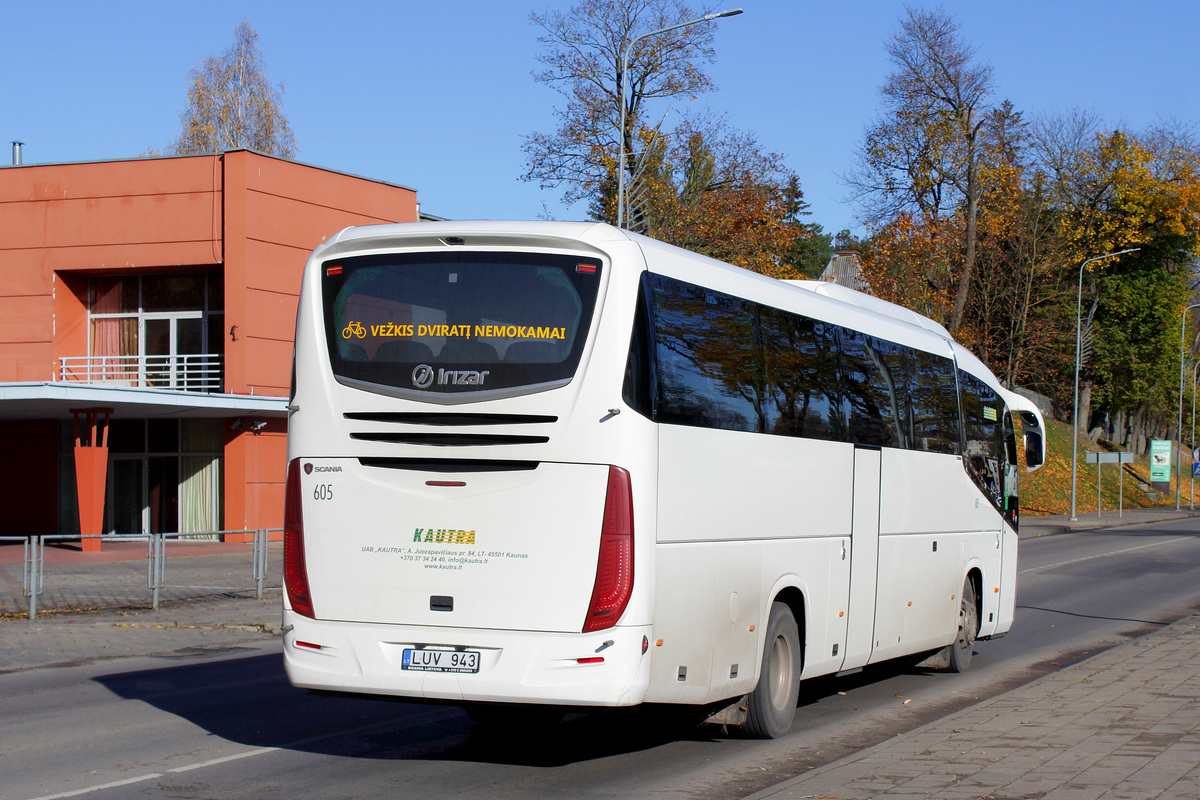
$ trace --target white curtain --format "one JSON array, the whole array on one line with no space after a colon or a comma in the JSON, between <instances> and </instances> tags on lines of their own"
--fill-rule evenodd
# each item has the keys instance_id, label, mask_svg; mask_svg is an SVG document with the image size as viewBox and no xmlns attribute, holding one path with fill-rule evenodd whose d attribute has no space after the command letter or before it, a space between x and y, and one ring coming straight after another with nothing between
<instances>
[{"instance_id":1,"label":"white curtain","mask_svg":"<svg viewBox=\"0 0 1200 800\"><path fill-rule=\"evenodd\" d=\"M182 421L181 440L182 449L185 454L181 459L182 472L180 477L181 533L209 533L219 529L220 454L223 447L223 420L188 420Z\"/></svg>"}]
</instances>

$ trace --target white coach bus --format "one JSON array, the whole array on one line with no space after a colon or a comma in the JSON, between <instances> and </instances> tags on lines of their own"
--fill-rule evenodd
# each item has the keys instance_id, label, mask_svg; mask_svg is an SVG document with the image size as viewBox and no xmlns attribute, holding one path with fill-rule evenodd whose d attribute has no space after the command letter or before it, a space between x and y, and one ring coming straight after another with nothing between
<instances>
[{"instance_id":1,"label":"white coach bus","mask_svg":"<svg viewBox=\"0 0 1200 800\"><path fill-rule=\"evenodd\" d=\"M1008 390L939 325L901 307L830 284L779 281L603 224L542 222L446 222L358 227L342 231L313 252L304 275L297 322L286 496L284 638L287 675L299 687L460 703L478 720L538 709L667 704L693 705L753 737L778 737L792 725L801 679L852 670L887 659L943 650L953 670L966 669L975 640L1003 635L1013 622L1017 563L1017 454L1012 414L1021 417L1028 469L1044 460L1043 422L1034 404Z\"/></svg>"}]
</instances>

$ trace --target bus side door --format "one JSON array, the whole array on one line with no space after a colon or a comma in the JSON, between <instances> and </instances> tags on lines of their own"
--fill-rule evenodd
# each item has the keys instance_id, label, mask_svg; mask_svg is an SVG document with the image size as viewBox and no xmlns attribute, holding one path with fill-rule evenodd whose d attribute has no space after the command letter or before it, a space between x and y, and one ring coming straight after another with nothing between
<instances>
[{"instance_id":1,"label":"bus side door","mask_svg":"<svg viewBox=\"0 0 1200 800\"><path fill-rule=\"evenodd\" d=\"M845 656L841 669L846 670L862 667L868 662L872 653L874 641L876 594L879 544L880 487L882 452L877 448L856 445L854 451L854 465L852 499L852 529L850 553L850 581Z\"/></svg>"}]
</instances>

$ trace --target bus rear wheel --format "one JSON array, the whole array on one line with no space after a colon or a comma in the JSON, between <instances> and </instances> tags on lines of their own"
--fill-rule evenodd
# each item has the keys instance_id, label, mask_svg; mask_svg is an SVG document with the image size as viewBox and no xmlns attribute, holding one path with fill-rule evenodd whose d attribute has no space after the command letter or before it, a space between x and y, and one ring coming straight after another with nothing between
<instances>
[{"instance_id":1,"label":"bus rear wheel","mask_svg":"<svg viewBox=\"0 0 1200 800\"><path fill-rule=\"evenodd\" d=\"M972 580L969 576L965 581L961 597L960 612L958 622L958 631L956 639L949 647L949 667L952 672L961 673L968 669L972 660L973 650L979 628L979 620L976 591Z\"/></svg>"},{"instance_id":2,"label":"bus rear wheel","mask_svg":"<svg viewBox=\"0 0 1200 800\"><path fill-rule=\"evenodd\" d=\"M749 697L748 717L738 733L747 738L766 739L780 737L788 731L794 719L799 692L799 679L802 666L801 650L796 622L790 607L783 602L773 602L766 632L762 664L758 684Z\"/></svg>"}]
</instances>

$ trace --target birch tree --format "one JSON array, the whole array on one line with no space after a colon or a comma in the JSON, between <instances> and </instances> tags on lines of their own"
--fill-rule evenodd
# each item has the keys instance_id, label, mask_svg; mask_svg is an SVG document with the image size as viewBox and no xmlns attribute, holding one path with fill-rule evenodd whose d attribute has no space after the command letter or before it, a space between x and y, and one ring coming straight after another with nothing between
<instances>
[{"instance_id":1,"label":"birch tree","mask_svg":"<svg viewBox=\"0 0 1200 800\"><path fill-rule=\"evenodd\" d=\"M212 152L231 149L246 148L289 159L296 154L295 139L282 109L283 86L273 87L268 80L265 61L257 46L259 35L248 22L244 21L236 27L233 45L218 57L208 57L191 73L188 91L188 105L181 115L182 130L172 146L173 151L180 154Z\"/></svg>"}]
</instances>

